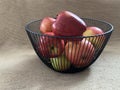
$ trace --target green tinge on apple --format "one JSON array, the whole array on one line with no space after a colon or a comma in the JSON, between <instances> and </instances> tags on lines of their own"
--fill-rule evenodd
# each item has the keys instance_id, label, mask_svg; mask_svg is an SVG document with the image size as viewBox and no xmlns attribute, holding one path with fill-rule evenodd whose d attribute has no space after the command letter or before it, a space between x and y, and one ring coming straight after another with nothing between
<instances>
[{"instance_id":1,"label":"green tinge on apple","mask_svg":"<svg viewBox=\"0 0 120 90\"><path fill-rule=\"evenodd\" d=\"M70 65L70 61L68 61L66 57L64 55L54 58L50 58L51 63L54 69L58 71L64 71L68 69L69 69L71 64Z\"/></svg>"},{"instance_id":2,"label":"green tinge on apple","mask_svg":"<svg viewBox=\"0 0 120 90\"><path fill-rule=\"evenodd\" d=\"M55 54L59 53L58 52L58 48L53 46L49 49L51 49L50 52L50 53Z\"/></svg>"},{"instance_id":3,"label":"green tinge on apple","mask_svg":"<svg viewBox=\"0 0 120 90\"><path fill-rule=\"evenodd\" d=\"M104 34L103 30L97 27L93 26L89 27L88 26L86 30L83 34L83 36L93 36L95 37L90 37L86 39L91 42L96 49L100 49L101 48L103 43L104 43L105 38L103 34ZM96 36L94 35L99 35L97 34L101 34L101 36Z\"/></svg>"}]
</instances>

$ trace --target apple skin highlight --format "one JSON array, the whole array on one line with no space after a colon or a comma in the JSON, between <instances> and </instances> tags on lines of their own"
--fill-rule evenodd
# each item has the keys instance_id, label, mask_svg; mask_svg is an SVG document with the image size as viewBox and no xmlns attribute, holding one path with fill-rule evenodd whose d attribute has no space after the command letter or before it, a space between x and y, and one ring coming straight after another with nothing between
<instances>
[{"instance_id":1,"label":"apple skin highlight","mask_svg":"<svg viewBox=\"0 0 120 90\"><path fill-rule=\"evenodd\" d=\"M76 15L68 11L63 11L59 13L57 17L55 22L54 22L52 26L52 30L56 35L63 36L81 36L86 29L86 25L84 21Z\"/></svg>"}]
</instances>

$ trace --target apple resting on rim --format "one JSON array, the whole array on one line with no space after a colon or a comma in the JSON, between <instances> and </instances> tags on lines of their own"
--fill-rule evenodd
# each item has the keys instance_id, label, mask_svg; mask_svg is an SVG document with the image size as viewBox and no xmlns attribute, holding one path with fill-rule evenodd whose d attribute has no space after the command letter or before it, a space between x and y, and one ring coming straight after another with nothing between
<instances>
[{"instance_id":1,"label":"apple resting on rim","mask_svg":"<svg viewBox=\"0 0 120 90\"><path fill-rule=\"evenodd\" d=\"M91 42L95 48L100 49L104 42L105 38L104 34L103 36L104 32L102 31L103 30L99 28L94 26L90 26L89 28L88 26L86 30L83 34L83 36L94 36L94 37L87 38L87 40ZM97 34L101 34L103 35L96 36L94 35L99 35Z\"/></svg>"},{"instance_id":2,"label":"apple resting on rim","mask_svg":"<svg viewBox=\"0 0 120 90\"><path fill-rule=\"evenodd\" d=\"M86 25L84 21L76 15L71 12L67 11L63 11L59 13L57 17L55 22L54 22L52 26L52 31L56 34L54 35L65 36L82 36L83 32L86 30Z\"/></svg>"},{"instance_id":3,"label":"apple resting on rim","mask_svg":"<svg viewBox=\"0 0 120 90\"><path fill-rule=\"evenodd\" d=\"M52 32L52 24L57 20L51 17L45 17L41 22L40 27L40 31L44 34L47 32Z\"/></svg>"}]
</instances>

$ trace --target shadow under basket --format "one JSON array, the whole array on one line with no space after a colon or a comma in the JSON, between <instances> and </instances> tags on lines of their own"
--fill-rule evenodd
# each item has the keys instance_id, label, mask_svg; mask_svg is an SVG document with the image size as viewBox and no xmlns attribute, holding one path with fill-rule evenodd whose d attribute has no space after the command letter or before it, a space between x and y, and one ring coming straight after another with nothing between
<instances>
[{"instance_id":1,"label":"shadow under basket","mask_svg":"<svg viewBox=\"0 0 120 90\"><path fill-rule=\"evenodd\" d=\"M42 20L37 20L29 23L29 24L26 25L25 29L27 33L33 47L36 53L39 57L42 62L50 68L58 72L65 73L72 73L79 72L86 69L87 68L95 62L97 58L98 58L105 47L111 35L113 30L113 26L109 23L104 21L96 20L94 19L82 18L88 26L95 26L100 28L103 30L104 34L97 35L93 36L57 36L53 36L42 34L39 29L41 21Z\"/></svg>"}]
</instances>

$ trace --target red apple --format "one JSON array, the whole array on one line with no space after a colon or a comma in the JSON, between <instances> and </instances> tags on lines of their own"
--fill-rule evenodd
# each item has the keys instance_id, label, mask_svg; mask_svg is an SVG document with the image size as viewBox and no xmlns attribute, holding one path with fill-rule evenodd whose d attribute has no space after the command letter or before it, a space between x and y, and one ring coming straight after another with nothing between
<instances>
[{"instance_id":1,"label":"red apple","mask_svg":"<svg viewBox=\"0 0 120 90\"><path fill-rule=\"evenodd\" d=\"M59 13L57 17L55 22L53 23L52 28L53 32L57 35L64 36L81 36L86 29L86 25L84 21L76 15L71 12L67 11L63 11Z\"/></svg>"},{"instance_id":2,"label":"red apple","mask_svg":"<svg viewBox=\"0 0 120 90\"><path fill-rule=\"evenodd\" d=\"M90 26L92 27L87 27L86 31L83 33L83 36L94 36L96 37L91 37L86 39L88 40L95 46L93 47L100 48L101 47L105 39L104 35L96 36L95 35L101 34L105 33L99 28L94 26Z\"/></svg>"},{"instance_id":3,"label":"red apple","mask_svg":"<svg viewBox=\"0 0 120 90\"><path fill-rule=\"evenodd\" d=\"M56 20L53 18L49 17L45 17L42 21L40 25L40 30L42 33L51 32L52 32L52 25Z\"/></svg>"},{"instance_id":4,"label":"red apple","mask_svg":"<svg viewBox=\"0 0 120 90\"><path fill-rule=\"evenodd\" d=\"M72 64L76 67L83 67L89 65L87 64L91 64L89 63L93 60L92 59L94 56L95 51L93 45L87 40L83 39L82 41L78 41L72 42L71 41L66 44L65 48L65 52L66 56L71 63Z\"/></svg>"},{"instance_id":5,"label":"red apple","mask_svg":"<svg viewBox=\"0 0 120 90\"><path fill-rule=\"evenodd\" d=\"M64 41L58 38L54 37L51 36L55 36L53 32L46 32L48 33L44 33L49 36L41 36L39 39L39 50L43 57L49 58L56 57L60 55L61 55L62 51L63 53L64 47Z\"/></svg>"}]
</instances>

